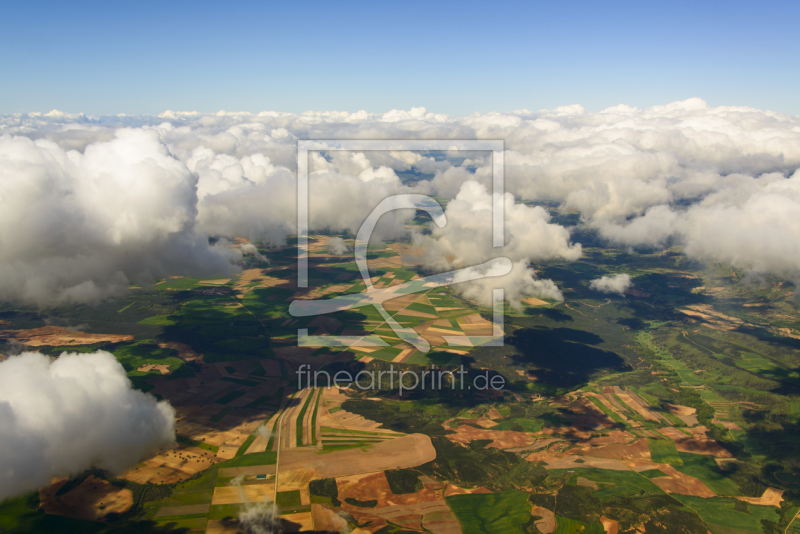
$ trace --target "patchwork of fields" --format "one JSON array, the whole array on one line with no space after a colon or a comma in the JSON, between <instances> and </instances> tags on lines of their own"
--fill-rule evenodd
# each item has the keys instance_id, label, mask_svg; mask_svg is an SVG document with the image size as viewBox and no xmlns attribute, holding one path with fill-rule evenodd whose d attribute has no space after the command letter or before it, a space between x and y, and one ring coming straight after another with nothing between
<instances>
[{"instance_id":1,"label":"patchwork of fields","mask_svg":"<svg viewBox=\"0 0 800 534\"><path fill-rule=\"evenodd\" d=\"M43 324L33 315L15 314L0 335L56 355L63 350L111 350L137 388L170 402L176 411L177 442L116 476L97 470L58 480L35 495L36 509L19 500L0 505L20 525L47 525L100 533L106 524L139 531L241 533L241 515L246 509L273 516L283 531L477 533L492 533L800 532L800 462L796 426L800 418L800 388L794 341L758 324L769 311L722 298L734 290L715 273L693 273L669 264L671 257L640 255L626 261L638 275L633 293L610 297L589 290L587 280L617 268L617 251L591 250L594 263L552 264L542 269L564 289L564 303L528 298L519 309L505 308L505 347L480 346L492 334L491 312L461 298L449 288L423 286L414 247L393 243L371 247L368 261L374 289L393 293L383 307L401 327L412 329L433 347L425 354L401 338L371 305L314 317L292 317L287 310L294 300L329 299L365 290L354 261L327 252L326 235L309 239L310 288L298 289L292 247L270 251L271 264L251 265L237 277L202 280L179 276L159 281L150 293L133 291L130 301L64 313L68 320L86 324L91 334ZM470 378L483 373L502 374L507 388L494 393L453 388L405 393L350 384L308 383L303 372L386 370L390 365L405 370L465 368ZM380 340L379 344L354 347L297 347L297 329L307 329L310 336L346 335ZM781 304L780 315L794 318L788 304Z\"/></svg>"}]
</instances>

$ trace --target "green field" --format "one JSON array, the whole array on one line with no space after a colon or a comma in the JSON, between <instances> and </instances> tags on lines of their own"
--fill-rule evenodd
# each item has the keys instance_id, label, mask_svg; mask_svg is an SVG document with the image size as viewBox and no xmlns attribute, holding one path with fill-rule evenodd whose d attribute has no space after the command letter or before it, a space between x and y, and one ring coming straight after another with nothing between
<instances>
[{"instance_id":1,"label":"green field","mask_svg":"<svg viewBox=\"0 0 800 534\"><path fill-rule=\"evenodd\" d=\"M602 524L598 523L587 524L579 521L557 516L556 519L556 528L553 534L604 534L605 530Z\"/></svg>"},{"instance_id":2,"label":"green field","mask_svg":"<svg viewBox=\"0 0 800 534\"><path fill-rule=\"evenodd\" d=\"M309 394L299 410L298 422L312 409L310 443L324 445L315 453L309 452L311 464L336 460L334 452L358 448L370 454L384 440L416 432L428 436L437 454L431 461L406 469L390 469L386 475L393 493L404 496L422 490L425 479L472 488L483 486L493 493L456 495L445 499L466 533L535 533L530 511L534 503L555 513L557 533L602 533L598 520L604 515L620 521L620 532L705 533L782 532L800 506L800 437L800 379L795 381L800 342L774 333L776 326L798 329L800 312L795 301L769 302L785 323L777 324L767 312L752 313L743 307L755 292L727 269L701 266L674 248L649 254L599 245L583 227L575 235L587 243L581 262L547 261L535 266L543 278L555 281L566 301L546 307L506 308L506 341L502 347L473 347L464 355L435 350L414 353L401 364L391 362L403 347L384 322L375 332L391 345L371 353L324 348L305 354L293 353L298 328L306 328L315 319L289 317L288 308L296 287L253 288L242 298L227 285L215 294L192 278L169 278L150 293L139 291L97 305L49 310L56 319L92 326L85 331L131 334L136 341L79 347L47 347L40 350L53 357L60 350L92 351L99 347L114 353L137 388L172 396L170 385L202 392L189 400L204 408L197 422L224 432L246 419L263 426L295 387L297 363L307 357L320 369L381 370L435 365L452 369L463 363L470 379L486 370L504 376L508 387L496 396L449 388L402 392L350 389L342 406L328 407L333 415L344 410L375 422L393 433L316 426L322 395ZM459 424L478 430L538 433L529 440L554 438L548 449L559 453L597 446L620 429L636 437L669 435L665 427L674 426L690 438L686 425L665 411L667 403L692 407L709 436L734 454L737 461L720 468L711 456L679 452L671 439L646 438L651 459L699 480L721 497L702 499L664 492L653 482L665 472L584 468L580 458L568 469L548 469L543 463L526 459L543 448L514 452L493 447L491 438L462 442L452 438ZM105 524L80 522L42 513L34 494L0 504L0 532L40 532L139 533L179 529L202 530L209 519L236 518L240 505L211 506L210 513L154 518L159 509L194 504L210 505L215 488L230 485L234 476L218 476L219 468L275 465L274 435L264 453L244 454L257 435L257 429L240 446L235 457L177 484L130 485L136 502L131 514ZM450 323L440 328L462 335L456 317L488 310L455 296L454 289L437 288L424 293L433 305L414 303L408 309L432 314ZM636 392L671 422L646 420L628 408L629 422L600 399L579 392L601 392L606 385ZM355 264L328 259L310 270L311 289L356 284L345 292L362 291ZM725 314L750 317L750 324L737 330L718 331L684 317L680 311L693 304L710 304ZM332 334L372 332L382 317L374 308L335 312L325 327ZM588 289L590 281L606 273L629 272L646 296L600 296ZM265 250L272 262L264 276L294 280L297 260L289 246ZM41 310L1 309L2 329L43 326ZM783 508L752 506L729 496L760 495L767 486L786 490ZM336 479L310 481L312 502L340 508ZM584 401L574 402L576 395L586 397L616 425L588 426ZM184 362L174 350L158 347L169 341L186 343L204 359ZM389 284L391 271L404 281L424 271L382 267L371 273ZM304 510L297 490L277 495L283 511ZM191 438L191 426L176 441L215 453L219 448ZM745 430L728 431L713 421L724 412ZM378 495L358 494L363 501L345 501L368 512ZM493 408L501 414L488 429L474 423ZM700 285L726 288L720 297L690 291ZM168 365L170 374L137 371L144 364ZM546 206L553 216L580 226L578 218ZM417 326L432 319L397 316L402 325ZM369 253L373 257L392 255L382 243ZM778 296L796 289L790 282L783 282ZM302 424L292 436L296 444L303 442ZM404 531L392 523L380 534ZM248 405L233 407L245 394ZM184 398L177 395L171 400L181 407ZM437 313L435 307L460 308ZM606 395L628 409L618 396ZM227 306L236 299L245 307ZM797 521L787 532L800 531Z\"/></svg>"},{"instance_id":3,"label":"green field","mask_svg":"<svg viewBox=\"0 0 800 534\"><path fill-rule=\"evenodd\" d=\"M303 405L297 417L296 422L296 442L297 446L302 446L303 444L304 417L314 397L316 390L312 388L307 395Z\"/></svg>"},{"instance_id":4,"label":"green field","mask_svg":"<svg viewBox=\"0 0 800 534\"><path fill-rule=\"evenodd\" d=\"M590 396L592 397L587 397L590 401L608 416L614 421L621 424L626 424L624 419L620 415L613 411L604 404L601 400L596 397Z\"/></svg>"},{"instance_id":5,"label":"green field","mask_svg":"<svg viewBox=\"0 0 800 534\"><path fill-rule=\"evenodd\" d=\"M761 522L762 518L776 523L780 517L773 507L749 505L735 499L718 497L706 499L675 494L673 496L682 503L696 511L708 526L713 534L731 534L731 532L763 532Z\"/></svg>"},{"instance_id":6,"label":"green field","mask_svg":"<svg viewBox=\"0 0 800 534\"><path fill-rule=\"evenodd\" d=\"M593 468L578 468L567 470L551 470L555 474L560 474L568 477L568 484L576 485L578 476L598 484L599 489L592 491L593 495L602 500L619 495L636 494L641 492L652 493L663 493L661 489L647 478L636 472Z\"/></svg>"},{"instance_id":7,"label":"green field","mask_svg":"<svg viewBox=\"0 0 800 534\"><path fill-rule=\"evenodd\" d=\"M664 463L676 466L683 465L683 462L677 450L675 443L671 440L659 440L648 438L648 444L651 456L653 462L658 463Z\"/></svg>"},{"instance_id":8,"label":"green field","mask_svg":"<svg viewBox=\"0 0 800 534\"><path fill-rule=\"evenodd\" d=\"M226 461L218 465L221 467L239 467L248 466L271 465L275 464L277 459L277 452L273 451L267 451L265 452L246 454Z\"/></svg>"},{"instance_id":9,"label":"green field","mask_svg":"<svg viewBox=\"0 0 800 534\"><path fill-rule=\"evenodd\" d=\"M276 504L282 509L290 509L295 508L301 506L301 498L299 490L292 490L290 491L281 491L277 493L277 499Z\"/></svg>"},{"instance_id":10,"label":"green field","mask_svg":"<svg viewBox=\"0 0 800 534\"><path fill-rule=\"evenodd\" d=\"M661 471L657 469L650 469L652 470L648 470L639 472L640 475L650 479L667 476L666 474Z\"/></svg>"},{"instance_id":11,"label":"green field","mask_svg":"<svg viewBox=\"0 0 800 534\"><path fill-rule=\"evenodd\" d=\"M508 491L503 493L493 494L475 494L457 495L446 498L447 503L458 519L464 534L526 534L526 530L522 527L531 519L531 505L527 500L527 494L515 491Z\"/></svg>"}]
</instances>

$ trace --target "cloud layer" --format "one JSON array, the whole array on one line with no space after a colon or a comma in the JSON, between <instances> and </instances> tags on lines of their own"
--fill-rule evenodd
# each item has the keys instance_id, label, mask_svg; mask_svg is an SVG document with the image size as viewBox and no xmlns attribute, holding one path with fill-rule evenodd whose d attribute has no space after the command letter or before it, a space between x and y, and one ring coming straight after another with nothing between
<instances>
[{"instance_id":1,"label":"cloud layer","mask_svg":"<svg viewBox=\"0 0 800 534\"><path fill-rule=\"evenodd\" d=\"M45 486L52 477L74 474L94 466L118 473L142 460L149 452L173 445L175 430L174 410L168 403L133 389L122 367L110 352L98 351L92 354L64 353L55 361L37 352L26 352L0 363L0 457L0 500Z\"/></svg>"},{"instance_id":2,"label":"cloud layer","mask_svg":"<svg viewBox=\"0 0 800 534\"><path fill-rule=\"evenodd\" d=\"M800 231L795 214L800 210L800 117L741 107L710 107L700 99L642 109L621 105L593 114L576 105L534 112L526 110L455 117L431 113L423 108L379 114L335 112L281 113L197 113L167 112L157 117L89 117L61 113L0 116L0 213L0 298L42 305L88 301L123 292L127 283L165 275L231 269L232 252L208 247L207 236L244 237L254 242L280 244L296 230L296 143L297 139L454 139L504 139L508 246L498 251L489 245L485 211L491 179L491 154L479 152L442 155L407 151L313 152L309 153L311 229L355 232L379 199L398 193L436 194L448 201L448 225L426 238L431 264L471 265L497 253L518 261L575 260L581 251L566 229L552 222L544 209L526 204L549 202L576 213L610 243L648 248L682 243L687 254L700 260L726 262L750 271L796 277L800 260ZM382 237L403 236L410 212L383 217L379 230Z\"/></svg>"}]
</instances>

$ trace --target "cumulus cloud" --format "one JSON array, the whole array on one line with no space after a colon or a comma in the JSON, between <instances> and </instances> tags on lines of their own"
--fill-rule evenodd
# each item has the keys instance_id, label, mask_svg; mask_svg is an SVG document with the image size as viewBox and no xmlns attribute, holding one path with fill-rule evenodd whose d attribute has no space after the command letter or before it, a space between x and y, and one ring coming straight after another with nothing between
<instances>
[{"instance_id":1,"label":"cumulus cloud","mask_svg":"<svg viewBox=\"0 0 800 534\"><path fill-rule=\"evenodd\" d=\"M632 285L631 275L622 273L623 274L609 275L590 281L590 288L596 291L607 293L611 293L624 294L627 289Z\"/></svg>"},{"instance_id":2,"label":"cumulus cloud","mask_svg":"<svg viewBox=\"0 0 800 534\"><path fill-rule=\"evenodd\" d=\"M83 152L65 151L51 141L6 136L0 137L0 298L42 306L94 301L124 293L130 281L147 283L167 274L228 272L232 270L230 253L223 248L209 247L208 239L194 231L197 210L196 179L183 163L171 156L154 131L120 129L113 140L90 144Z\"/></svg>"},{"instance_id":3,"label":"cumulus cloud","mask_svg":"<svg viewBox=\"0 0 800 534\"><path fill-rule=\"evenodd\" d=\"M569 231L559 225L550 223L550 214L541 207L531 207L515 202L511 194L506 194L503 198L505 212L505 246L498 248L493 247L492 206L492 196L484 185L476 181L468 181L463 184L455 198L449 202L445 211L446 223L443 227L433 226L432 236L415 236L415 244L426 250L423 256L425 268L441 271L478 265L498 256L508 257L514 264L512 271L503 277L482 279L460 284L456 290L464 297L486 305L491 303L491 288L505 288L505 299L514 307L520 307L519 301L524 296L539 296L563 301L561 293L551 280L536 280L534 270L528 267L530 261L544 261L557 259L571 261L581 257L581 245L571 243Z\"/></svg>"},{"instance_id":4,"label":"cumulus cloud","mask_svg":"<svg viewBox=\"0 0 800 534\"><path fill-rule=\"evenodd\" d=\"M571 261L581 257L581 245L571 243L569 231L562 226L550 223L550 214L541 207L532 207L516 202L511 194L506 193L503 198L505 213L505 246L500 249L493 248L492 197L485 186L475 181L466 181L461 187L455 198L445 208L446 226L433 228L431 239L419 238L418 243L426 245L430 251L426 259L431 266L445 268L452 266L465 266L479 264L501 254L513 261L562 259Z\"/></svg>"},{"instance_id":5,"label":"cumulus cloud","mask_svg":"<svg viewBox=\"0 0 800 534\"><path fill-rule=\"evenodd\" d=\"M329 237L326 244L328 253L334 255L344 255L348 253L351 249L345 242L342 238L336 237Z\"/></svg>"},{"instance_id":6,"label":"cumulus cloud","mask_svg":"<svg viewBox=\"0 0 800 534\"><path fill-rule=\"evenodd\" d=\"M103 351L90 354L64 353L54 361L40 353L26 352L0 363L0 455L0 500L45 486L53 476L65 476L77 473L94 466L118 473L142 460L148 453L173 445L175 429L174 411L168 403L133 389L122 367L111 353Z\"/></svg>"},{"instance_id":7,"label":"cumulus cloud","mask_svg":"<svg viewBox=\"0 0 800 534\"><path fill-rule=\"evenodd\" d=\"M491 178L491 153L443 154L403 151L313 151L309 153L311 229L355 232L375 204L387 195L402 193L436 194L447 200L452 224L431 236L429 260L466 266L497 251L516 261L573 260L581 254L566 229L550 221L546 210L528 204L555 203L563 210L576 212L607 241L625 246L659 247L682 243L688 255L706 261L723 261L761 273L797 273L799 232L796 225L796 171L800 166L800 117L741 107L711 107L697 98L644 109L621 105L592 114L577 104L541 111L522 110L451 117L419 108L376 114L363 112L235 113L166 112L159 116L121 116L97 118L59 113L0 116L0 231L0 297L38 304L90 300L121 293L129 280L185 272L191 265L222 269L231 259L204 243L205 236L242 236L253 242L278 245L296 230L296 140L301 139L453 139L504 139L508 222L506 251L491 250L483 208ZM402 237L410 214L397 213L382 218L379 237ZM432 180L407 180L412 169Z\"/></svg>"},{"instance_id":8,"label":"cumulus cloud","mask_svg":"<svg viewBox=\"0 0 800 534\"><path fill-rule=\"evenodd\" d=\"M504 299L515 309L521 309L520 300L527 297L544 298L563 302L563 295L556 285L552 280L537 279L534 271L526 261L519 261L512 264L511 270L508 274L501 276L492 275L503 271L498 263L484 267L469 267L459 272L454 279L455 283L452 287L456 293L467 299L472 300L485 307L492 307L493 289L504 289ZM470 277L476 272L489 277L467 282L459 282Z\"/></svg>"}]
</instances>

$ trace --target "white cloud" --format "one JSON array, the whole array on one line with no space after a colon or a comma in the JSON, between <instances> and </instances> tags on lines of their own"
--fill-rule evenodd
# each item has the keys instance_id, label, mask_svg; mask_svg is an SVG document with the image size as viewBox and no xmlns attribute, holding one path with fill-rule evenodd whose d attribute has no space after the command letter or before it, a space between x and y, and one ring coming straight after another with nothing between
<instances>
[{"instance_id":1,"label":"white cloud","mask_svg":"<svg viewBox=\"0 0 800 534\"><path fill-rule=\"evenodd\" d=\"M344 255L348 253L351 249L345 242L342 238L338 237L328 237L326 244L328 253L334 255Z\"/></svg>"},{"instance_id":2,"label":"white cloud","mask_svg":"<svg viewBox=\"0 0 800 534\"><path fill-rule=\"evenodd\" d=\"M427 260L428 265L435 268L476 265L499 255L507 257L514 261L539 261L555 259L575 260L581 256L581 246L570 242L570 232L558 224L551 224L549 212L540 207L531 207L514 201L513 195L507 193L503 198L505 213L505 247L493 248L492 196L483 185L475 181L466 181L455 198L448 203L445 211L446 225L432 230L432 239L418 238L418 243L427 245L430 250Z\"/></svg>"},{"instance_id":3,"label":"white cloud","mask_svg":"<svg viewBox=\"0 0 800 534\"><path fill-rule=\"evenodd\" d=\"M78 473L93 466L118 473L140 461L149 453L173 445L175 428L174 411L168 403L133 389L122 367L110 352L99 351L91 354L64 353L54 361L39 353L29 352L11 357L0 364L0 454L0 500L45 486L52 477Z\"/></svg>"},{"instance_id":4,"label":"white cloud","mask_svg":"<svg viewBox=\"0 0 800 534\"><path fill-rule=\"evenodd\" d=\"M240 237L277 245L296 229L296 139L454 139L504 139L506 189L513 197L509 211L507 256L515 260L574 259L580 255L565 229L551 222L544 210L520 203L550 201L577 212L607 240L623 245L660 247L671 241L685 245L686 253L706 261L724 261L760 272L797 273L796 179L788 179L800 166L800 117L741 107L711 107L698 98L644 109L621 105L592 114L577 104L548 110L447 117L419 108L387 112L227 113L166 112L159 117L89 117L59 113L0 116L0 132L29 137L36 142L5 136L0 141L0 298L43 304L100 298L122 292L128 279L173 274L201 265L221 269L229 260L204 244L205 235ZM409 151L334 151L310 154L312 228L355 231L380 198L402 192L435 193L451 200L448 226L425 241L441 263L468 265L495 254L488 239L488 223L483 206L487 193L462 188L465 181L490 186L490 154L469 154L469 164ZM412 167L435 176L433 181L406 188L397 178ZM383 237L402 235L408 214L395 214L381 223Z\"/></svg>"},{"instance_id":5,"label":"white cloud","mask_svg":"<svg viewBox=\"0 0 800 534\"><path fill-rule=\"evenodd\" d=\"M223 273L233 270L230 251L209 247L208 240L194 230L197 212L196 179L183 163L172 157L154 132L138 129L121 129L112 141L89 144L83 153L63 150L51 141L5 136L0 137L0 298L43 306L74 302L90 302L124 293L130 280L146 283L166 274Z\"/></svg>"},{"instance_id":6,"label":"white cloud","mask_svg":"<svg viewBox=\"0 0 800 534\"><path fill-rule=\"evenodd\" d=\"M517 309L521 308L520 300L527 297L544 298L563 302L563 295L556 285L552 280L537 279L534 271L526 261L519 261L512 264L511 270L508 274L501 276L492 275L503 271L501 265L496 263L485 268L471 267L465 269L457 274L453 288L456 293L467 299L472 300L485 307L492 307L493 289L504 289L504 299L513 307ZM458 282L471 276L476 272L490 276L467 282Z\"/></svg>"},{"instance_id":7,"label":"white cloud","mask_svg":"<svg viewBox=\"0 0 800 534\"><path fill-rule=\"evenodd\" d=\"M596 291L607 293L611 293L624 294L627 289L632 285L631 275L622 273L623 274L609 275L590 281L590 288Z\"/></svg>"}]
</instances>

